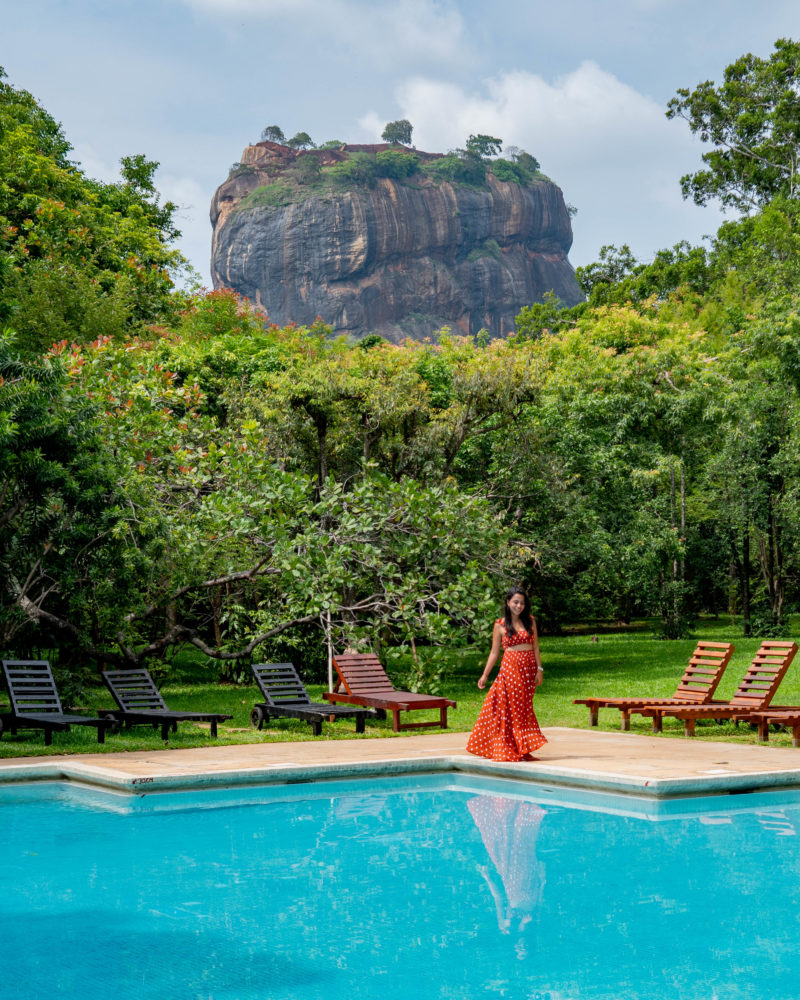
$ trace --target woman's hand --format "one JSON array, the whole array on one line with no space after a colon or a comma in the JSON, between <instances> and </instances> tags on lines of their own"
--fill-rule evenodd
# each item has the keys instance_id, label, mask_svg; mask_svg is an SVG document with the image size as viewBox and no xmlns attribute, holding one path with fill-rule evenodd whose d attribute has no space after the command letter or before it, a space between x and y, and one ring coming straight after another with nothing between
<instances>
[{"instance_id":1,"label":"woman's hand","mask_svg":"<svg viewBox=\"0 0 800 1000\"><path fill-rule=\"evenodd\" d=\"M477 682L477 687L482 690L486 687L487 681L487 676L482 675Z\"/></svg>"}]
</instances>

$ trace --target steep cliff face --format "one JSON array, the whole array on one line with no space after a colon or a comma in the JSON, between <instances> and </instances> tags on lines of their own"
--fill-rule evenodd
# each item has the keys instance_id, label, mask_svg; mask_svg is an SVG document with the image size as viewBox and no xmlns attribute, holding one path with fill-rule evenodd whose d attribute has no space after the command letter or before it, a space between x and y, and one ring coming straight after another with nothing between
<instances>
[{"instance_id":1,"label":"steep cliff face","mask_svg":"<svg viewBox=\"0 0 800 1000\"><path fill-rule=\"evenodd\" d=\"M439 182L417 174L403 181L381 178L373 188L355 187L340 191L310 189L299 201L296 189L289 199L275 182L292 151L265 142L245 150L242 160L248 170L221 184L211 205L213 286L230 288L256 302L276 324L310 324L319 316L338 333L379 334L391 340L428 336L445 325L462 334L473 334L485 327L494 337L511 332L518 311L552 291L568 305L583 298L567 258L573 236L561 189L544 179L525 185L501 182L489 173L485 189ZM334 150L332 161L343 155ZM268 204L283 199L291 203Z\"/></svg>"}]
</instances>

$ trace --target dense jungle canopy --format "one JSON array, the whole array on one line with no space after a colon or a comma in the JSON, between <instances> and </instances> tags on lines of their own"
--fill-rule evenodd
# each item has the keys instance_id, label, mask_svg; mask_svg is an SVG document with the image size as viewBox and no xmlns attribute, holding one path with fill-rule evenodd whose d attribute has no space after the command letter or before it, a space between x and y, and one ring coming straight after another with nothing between
<instances>
[{"instance_id":1,"label":"dense jungle canopy","mask_svg":"<svg viewBox=\"0 0 800 1000\"><path fill-rule=\"evenodd\" d=\"M363 638L397 644L467 640L495 614L499 591L511 580L528 585L543 628L554 630L573 620L659 615L666 636L683 634L697 613L729 614L748 633L771 634L800 602L800 234L791 149L800 134L800 112L791 100L800 46L781 40L769 61L747 56L725 84L681 93L669 110L702 129L703 98L718 119L730 102L728 129L710 124L703 133L719 155L683 187L694 196L758 190L748 214L724 224L707 246L677 245L643 265L626 248L604 247L598 262L577 273L588 301L566 310L553 297L522 310L515 335L496 341L440 336L439 342L390 345L373 336L355 344L330 337L326 326L276 328L232 294L176 291L175 205L160 204L154 181L157 164L127 156L117 185L94 182L68 159L70 147L59 126L32 96L0 80L0 649L18 656L47 648L77 677L104 662L138 662L192 643L233 676L238 662L299 649L311 664L329 636L336 646ZM731 136L749 99L751 148L784 144L771 169L735 174L746 136Z\"/></svg>"}]
</instances>

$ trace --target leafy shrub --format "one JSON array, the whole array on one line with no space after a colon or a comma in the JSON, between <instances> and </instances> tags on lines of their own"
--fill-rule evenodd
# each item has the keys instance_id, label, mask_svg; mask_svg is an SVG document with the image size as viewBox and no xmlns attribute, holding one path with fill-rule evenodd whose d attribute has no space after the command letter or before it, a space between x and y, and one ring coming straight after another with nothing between
<instances>
[{"instance_id":1,"label":"leafy shrub","mask_svg":"<svg viewBox=\"0 0 800 1000\"><path fill-rule=\"evenodd\" d=\"M292 177L298 184L303 185L312 183L320 177L321 171L321 165L317 157L311 154L306 154L298 157L291 171Z\"/></svg>"},{"instance_id":2,"label":"leafy shrub","mask_svg":"<svg viewBox=\"0 0 800 1000\"><path fill-rule=\"evenodd\" d=\"M234 162L229 169L228 179L238 176L254 174L255 169L252 165L239 162Z\"/></svg>"},{"instance_id":3,"label":"leafy shrub","mask_svg":"<svg viewBox=\"0 0 800 1000\"><path fill-rule=\"evenodd\" d=\"M285 183L277 181L270 184L261 186L255 189L237 205L237 211L245 211L258 208L283 206L289 204L293 201L292 189Z\"/></svg>"},{"instance_id":4,"label":"leafy shrub","mask_svg":"<svg viewBox=\"0 0 800 1000\"><path fill-rule=\"evenodd\" d=\"M695 622L695 617L688 607L688 589L686 584L680 581L675 581L664 585L660 600L660 608L662 620L659 637L665 639L678 639L691 637Z\"/></svg>"},{"instance_id":5,"label":"leafy shrub","mask_svg":"<svg viewBox=\"0 0 800 1000\"><path fill-rule=\"evenodd\" d=\"M489 169L499 181L508 182L524 185L530 184L534 177L534 174L519 163L503 159L498 159L491 162Z\"/></svg>"},{"instance_id":6,"label":"leafy shrub","mask_svg":"<svg viewBox=\"0 0 800 1000\"><path fill-rule=\"evenodd\" d=\"M496 260L500 260L502 253L500 246L495 240L490 238L486 240L480 248L476 248L471 251L467 258L471 262L480 259L488 257Z\"/></svg>"},{"instance_id":7,"label":"leafy shrub","mask_svg":"<svg viewBox=\"0 0 800 1000\"><path fill-rule=\"evenodd\" d=\"M438 354L431 352L426 352L418 361L416 367L417 374L429 387L431 406L443 410L449 406L452 398L453 373L445 358Z\"/></svg>"},{"instance_id":8,"label":"leafy shrub","mask_svg":"<svg viewBox=\"0 0 800 1000\"><path fill-rule=\"evenodd\" d=\"M481 186L485 184L486 176L486 166L480 158L466 155L462 156L456 153L450 153L430 163L427 168L427 172L433 177L443 181L468 184L475 186Z\"/></svg>"},{"instance_id":9,"label":"leafy shrub","mask_svg":"<svg viewBox=\"0 0 800 1000\"><path fill-rule=\"evenodd\" d=\"M440 696L444 693L445 680L448 664L440 648L434 647L418 648L415 661L408 644L402 644L385 649L382 654L396 685L402 689L414 692L422 692Z\"/></svg>"},{"instance_id":10,"label":"leafy shrub","mask_svg":"<svg viewBox=\"0 0 800 1000\"><path fill-rule=\"evenodd\" d=\"M387 177L395 179L402 179L420 171L420 160L416 155L402 152L398 150L387 150L376 154L376 172L378 177Z\"/></svg>"},{"instance_id":11,"label":"leafy shrub","mask_svg":"<svg viewBox=\"0 0 800 1000\"><path fill-rule=\"evenodd\" d=\"M381 336L377 334L369 334L358 340L358 347L365 351L369 350L376 346L386 343L386 340Z\"/></svg>"},{"instance_id":12,"label":"leafy shrub","mask_svg":"<svg viewBox=\"0 0 800 1000\"><path fill-rule=\"evenodd\" d=\"M344 186L354 185L359 186L374 187L376 182L376 165L374 156L366 153L354 153L347 160L324 169L324 174L333 181Z\"/></svg>"}]
</instances>

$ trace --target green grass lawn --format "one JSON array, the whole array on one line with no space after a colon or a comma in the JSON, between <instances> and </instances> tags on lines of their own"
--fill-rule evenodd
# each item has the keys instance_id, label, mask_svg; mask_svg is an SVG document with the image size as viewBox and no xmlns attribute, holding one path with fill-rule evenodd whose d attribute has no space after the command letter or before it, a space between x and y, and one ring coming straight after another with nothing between
<instances>
[{"instance_id":1,"label":"green grass lawn","mask_svg":"<svg viewBox=\"0 0 800 1000\"><path fill-rule=\"evenodd\" d=\"M737 629L720 620L701 621L692 639L661 641L654 638L654 622L642 622L624 630L578 628L563 637L544 636L541 641L545 678L534 705L541 725L589 729L589 708L572 704L573 699L592 696L624 696L671 697L697 640L732 641L736 649L715 697L724 700L732 695L761 641L757 638L743 639ZM314 740L309 724L291 719L273 719L261 733L250 726L249 716L253 705L261 700L254 685L239 686L223 685L216 680L217 670L185 655L177 659L160 687L168 705L173 709L231 714L234 719L219 726L219 745ZM52 747L45 748L42 731L21 731L16 737L5 733L0 741L0 757L181 748L213 745L207 726L182 723L165 745L151 728L141 726L108 735L104 745L97 745L94 729L75 727L68 733L54 733ZM475 686L488 652L488 647L454 650L421 650L421 655L449 660L442 692L458 702L458 708L448 713L451 730L470 731L485 695ZM393 737L390 720L368 720L364 737L356 735L352 718L324 724L322 740ZM695 738L756 744L756 733L747 725L698 721ZM800 706L800 654L788 671L774 703ZM91 692L79 709L88 711L114 707L110 694L102 686ZM620 712L600 709L600 730L619 731ZM665 719L662 738L683 737L683 725L679 720ZM631 732L651 733L651 721L640 716L631 716ZM771 733L770 745L791 746L790 733ZM793 620L784 638L796 638L800 631L800 618ZM323 686L308 685L312 700L322 700ZM416 713L411 718L434 718L436 714ZM414 735L414 730L396 735Z\"/></svg>"}]
</instances>

